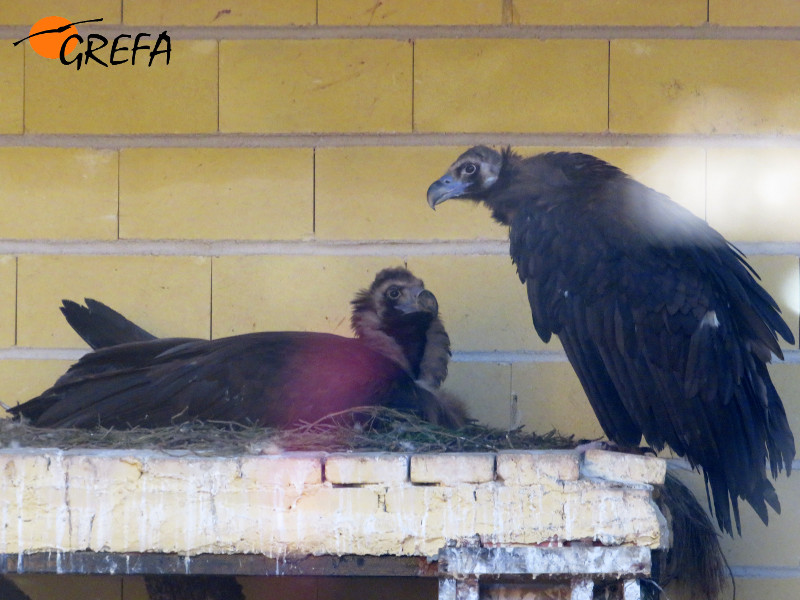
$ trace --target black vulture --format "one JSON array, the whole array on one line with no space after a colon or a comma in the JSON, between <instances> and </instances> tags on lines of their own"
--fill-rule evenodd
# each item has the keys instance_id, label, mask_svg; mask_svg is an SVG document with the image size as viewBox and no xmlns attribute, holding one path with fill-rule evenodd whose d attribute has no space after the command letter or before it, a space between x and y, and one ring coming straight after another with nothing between
<instances>
[{"instance_id":1,"label":"black vulture","mask_svg":"<svg viewBox=\"0 0 800 600\"><path fill-rule=\"evenodd\" d=\"M370 287L355 295L351 320L356 338L313 332L261 332L210 340L183 338L157 338L97 301L87 299L87 308L66 300L61 310L80 335L96 349L80 358L53 386L34 399L9 410L14 416L27 418L33 425L45 427L155 427L195 420L231 421L278 427L316 421L331 414L362 406L383 406L414 412L429 420L448 426L460 426L464 417L449 397L440 398L437 389L446 376L450 353L449 339L439 317L436 297L405 268L389 268L378 273Z\"/></svg>"},{"instance_id":2,"label":"black vulture","mask_svg":"<svg viewBox=\"0 0 800 600\"><path fill-rule=\"evenodd\" d=\"M509 227L510 253L521 281L526 285L535 330L545 342L557 334L607 437L624 448L638 445L643 437L657 452L667 446L703 472L720 528L732 535L731 512L741 533L738 499L746 500L766 524L769 506L780 512L778 497L765 472L768 460L773 478L784 468L789 475L795 452L794 439L781 401L765 365L775 356L783 358L777 335L794 344L793 334L780 315L776 302L758 283L746 257L702 219L608 163L587 154L554 151L524 158L508 148L500 152L478 145L463 153L427 191L427 202L432 208L453 197L485 203L495 220Z\"/></svg>"}]
</instances>

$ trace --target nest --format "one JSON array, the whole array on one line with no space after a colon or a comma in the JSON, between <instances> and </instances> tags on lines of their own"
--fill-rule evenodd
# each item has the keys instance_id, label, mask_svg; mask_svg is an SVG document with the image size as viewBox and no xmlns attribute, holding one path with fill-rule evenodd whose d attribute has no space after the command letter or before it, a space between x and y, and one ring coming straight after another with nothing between
<instances>
[{"instance_id":1,"label":"nest","mask_svg":"<svg viewBox=\"0 0 800 600\"><path fill-rule=\"evenodd\" d=\"M511 430L496 429L473 423L457 430L439 427L410 414L382 407L353 409L332 415L314 423L304 423L290 429L275 429L233 422L195 421L176 424L170 427L118 429L101 428L85 429L60 428L56 429L37 428L22 422L0 419L0 447L15 448L104 449L152 449L164 451L181 450L207 455L271 454L286 451L373 451L422 453L443 452L488 452L512 449L573 449L577 443L572 436L564 436L554 430L542 435L526 431L522 428Z\"/></svg>"}]
</instances>

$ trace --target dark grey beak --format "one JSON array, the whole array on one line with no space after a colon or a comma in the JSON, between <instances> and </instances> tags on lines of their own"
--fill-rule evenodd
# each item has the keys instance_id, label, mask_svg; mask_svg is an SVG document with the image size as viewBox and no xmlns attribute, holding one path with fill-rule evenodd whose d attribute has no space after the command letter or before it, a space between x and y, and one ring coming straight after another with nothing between
<instances>
[{"instance_id":1,"label":"dark grey beak","mask_svg":"<svg viewBox=\"0 0 800 600\"><path fill-rule=\"evenodd\" d=\"M427 290L422 290L417 297L417 303L419 310L425 311L434 315L438 315L438 303L433 293Z\"/></svg>"},{"instance_id":2,"label":"dark grey beak","mask_svg":"<svg viewBox=\"0 0 800 600\"><path fill-rule=\"evenodd\" d=\"M434 211L437 205L449 199L461 196L466 190L465 184L460 181L456 180L450 175L446 174L438 180L431 184L427 191L427 203Z\"/></svg>"},{"instance_id":3,"label":"dark grey beak","mask_svg":"<svg viewBox=\"0 0 800 600\"><path fill-rule=\"evenodd\" d=\"M423 288L411 288L410 295L404 296L405 300L395 305L396 309L405 315L422 312L426 312L436 316L438 315L438 303L433 293Z\"/></svg>"}]
</instances>

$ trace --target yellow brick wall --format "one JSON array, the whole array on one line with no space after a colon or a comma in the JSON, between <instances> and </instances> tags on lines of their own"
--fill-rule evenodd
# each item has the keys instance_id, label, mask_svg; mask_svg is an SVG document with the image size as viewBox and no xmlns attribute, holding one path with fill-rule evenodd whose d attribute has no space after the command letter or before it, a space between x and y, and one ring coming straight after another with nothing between
<instances>
[{"instance_id":1,"label":"yellow brick wall","mask_svg":"<svg viewBox=\"0 0 800 600\"><path fill-rule=\"evenodd\" d=\"M531 327L525 296L507 256L506 235L481 208L456 203L433 213L424 203L425 190L459 152L474 143L512 144L529 153L554 148L587 151L613 162L703 217L749 254L797 335L800 304L800 101L800 5L794 0L620 0L382 0L250 0L175 2L168 0L33 0L0 3L0 375L4 402L20 402L46 387L83 348L56 310L61 299L92 296L107 302L157 334L217 336L278 327L347 333L348 299L382 266L406 262L437 295L457 353L448 386L462 395L478 418L494 425L598 435L600 429L556 341L544 346ZM800 555L797 550L800 492L795 477L778 483L784 510L767 529L747 513L743 538L725 542L738 577L738 599L800 597ZM79 33L150 33L149 44L165 29L172 39L171 64L139 54L135 65L65 67L13 42L27 36L33 22L49 14L79 20L103 17L103 22L78 25ZM788 362L772 369L795 431L800 433L800 354L787 346ZM113 582L98 598L131 600L145 595L138 579Z\"/></svg>"}]
</instances>

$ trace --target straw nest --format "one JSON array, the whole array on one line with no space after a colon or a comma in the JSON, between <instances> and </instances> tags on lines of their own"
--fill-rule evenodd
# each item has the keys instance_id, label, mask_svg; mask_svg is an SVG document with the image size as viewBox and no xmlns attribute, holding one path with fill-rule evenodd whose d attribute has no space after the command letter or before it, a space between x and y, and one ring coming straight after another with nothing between
<instances>
[{"instance_id":1,"label":"straw nest","mask_svg":"<svg viewBox=\"0 0 800 600\"><path fill-rule=\"evenodd\" d=\"M425 453L436 452L486 452L510 449L564 449L576 447L576 441L555 431L540 435L523 429L503 430L472 423L458 430L446 429L432 424L413 415L382 407L355 408L312 423L304 423L293 428L280 430L232 422L187 422L159 428L110 429L99 427L91 429L47 429L33 427L23 422L0 419L0 447L12 448L109 449L145 448L165 451L184 450L210 455L270 454L286 451L375 451Z\"/></svg>"}]
</instances>

